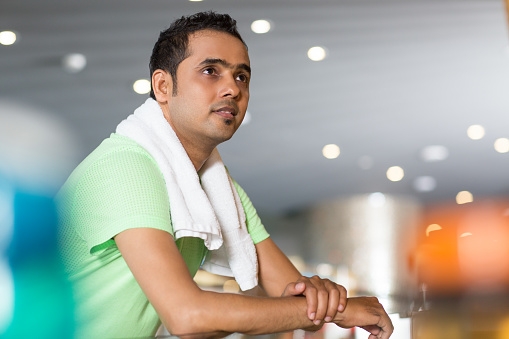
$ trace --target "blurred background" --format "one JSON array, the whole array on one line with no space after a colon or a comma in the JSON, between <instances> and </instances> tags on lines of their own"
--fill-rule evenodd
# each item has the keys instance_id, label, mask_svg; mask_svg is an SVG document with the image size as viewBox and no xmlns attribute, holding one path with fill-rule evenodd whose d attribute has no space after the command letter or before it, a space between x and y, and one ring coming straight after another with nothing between
<instances>
[{"instance_id":1,"label":"blurred background","mask_svg":"<svg viewBox=\"0 0 509 339\"><path fill-rule=\"evenodd\" d=\"M4 254L2 291L14 291L15 264L7 249L16 241L17 220L28 210L16 206L14 197L18 191L49 198L72 169L148 97L148 59L159 32L180 16L204 10L228 13L238 21L239 30L248 45L253 72L250 103L245 121L233 139L219 148L231 174L248 193L274 240L304 273L324 275L346 286L352 295L377 295L398 324L398 338L509 338L506 305L509 277L509 47L507 7L504 0L205 0L201 1L173 0L119 1L3 0L0 6L0 90L1 160L6 198L0 200L2 228L11 231L0 233L0 249ZM204 287L235 290L235 284L201 274L196 277ZM366 333L323 331L320 335L331 338L366 337ZM13 300L0 314L12 314ZM37 183L24 180L33 177L36 171Z\"/></svg>"}]
</instances>

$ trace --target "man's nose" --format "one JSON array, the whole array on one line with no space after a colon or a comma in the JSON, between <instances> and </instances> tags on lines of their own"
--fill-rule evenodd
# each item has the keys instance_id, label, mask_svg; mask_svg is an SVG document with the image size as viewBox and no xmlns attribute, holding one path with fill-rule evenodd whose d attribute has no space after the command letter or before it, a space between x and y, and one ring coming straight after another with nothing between
<instances>
[{"instance_id":1,"label":"man's nose","mask_svg":"<svg viewBox=\"0 0 509 339\"><path fill-rule=\"evenodd\" d=\"M230 97L236 99L240 94L240 89L238 84L234 76L232 75L227 75L229 76L224 76L221 82L221 86L219 92L219 96L222 97Z\"/></svg>"}]
</instances>

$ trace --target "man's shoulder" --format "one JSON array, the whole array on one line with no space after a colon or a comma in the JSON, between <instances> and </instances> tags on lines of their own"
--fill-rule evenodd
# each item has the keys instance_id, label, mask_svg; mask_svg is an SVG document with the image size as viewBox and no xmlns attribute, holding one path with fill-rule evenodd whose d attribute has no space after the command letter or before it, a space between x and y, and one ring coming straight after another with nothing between
<instances>
[{"instance_id":1,"label":"man's shoulder","mask_svg":"<svg viewBox=\"0 0 509 339\"><path fill-rule=\"evenodd\" d=\"M90 174L99 175L106 173L113 174L121 169L128 171L132 168L140 169L145 168L151 171L160 171L152 156L143 148L130 138L114 133L109 137L102 141L100 145L94 150L76 167L67 180L63 188L76 186L83 178L92 175Z\"/></svg>"},{"instance_id":2,"label":"man's shoulder","mask_svg":"<svg viewBox=\"0 0 509 339\"><path fill-rule=\"evenodd\" d=\"M133 157L140 161L153 161L152 157L146 150L133 140L127 137L114 133L112 133L109 138L107 138L93 151L89 154L76 169L85 168L85 169L103 162L115 159L115 162L125 162L129 164Z\"/></svg>"},{"instance_id":3,"label":"man's shoulder","mask_svg":"<svg viewBox=\"0 0 509 339\"><path fill-rule=\"evenodd\" d=\"M124 152L131 153L138 153L147 157L152 158L146 150L133 140L128 137L116 133L112 133L109 137L102 141L102 143L92 152L89 155L85 160L89 159L96 160L105 157Z\"/></svg>"}]
</instances>

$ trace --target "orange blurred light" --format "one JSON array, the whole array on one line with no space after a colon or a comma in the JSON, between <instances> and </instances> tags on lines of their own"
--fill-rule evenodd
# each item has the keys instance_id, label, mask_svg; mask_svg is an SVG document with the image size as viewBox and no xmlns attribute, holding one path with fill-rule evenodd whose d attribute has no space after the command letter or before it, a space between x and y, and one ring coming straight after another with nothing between
<instances>
[{"instance_id":1,"label":"orange blurred light","mask_svg":"<svg viewBox=\"0 0 509 339\"><path fill-rule=\"evenodd\" d=\"M479 200L474 203L464 205L448 204L428 208L424 216L424 225L426 232L421 232L418 248L415 253L415 262L417 266L419 282L427 285L430 296L439 296L446 295L453 296L468 293L509 291L509 216L507 212L509 205L509 200Z\"/></svg>"},{"instance_id":2,"label":"orange blurred light","mask_svg":"<svg viewBox=\"0 0 509 339\"><path fill-rule=\"evenodd\" d=\"M461 238L458 244L458 254L460 267L463 276L469 283L468 290L480 291L487 289L496 290L502 288L509 280L509 225L508 218L504 216L504 212L508 205L502 206L492 203L484 203L466 211L458 226L458 232L462 234L469 233L474 235Z\"/></svg>"}]
</instances>

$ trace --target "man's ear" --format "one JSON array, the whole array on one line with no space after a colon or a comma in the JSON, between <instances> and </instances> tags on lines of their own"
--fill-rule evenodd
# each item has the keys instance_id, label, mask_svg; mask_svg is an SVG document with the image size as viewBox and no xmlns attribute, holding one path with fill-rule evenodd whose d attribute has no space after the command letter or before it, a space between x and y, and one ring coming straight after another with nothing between
<instances>
[{"instance_id":1,"label":"man's ear","mask_svg":"<svg viewBox=\"0 0 509 339\"><path fill-rule=\"evenodd\" d=\"M171 75L167 72L160 69L158 69L153 72L152 77L152 88L157 102L164 103L169 101L172 95L172 90L173 84Z\"/></svg>"}]
</instances>

